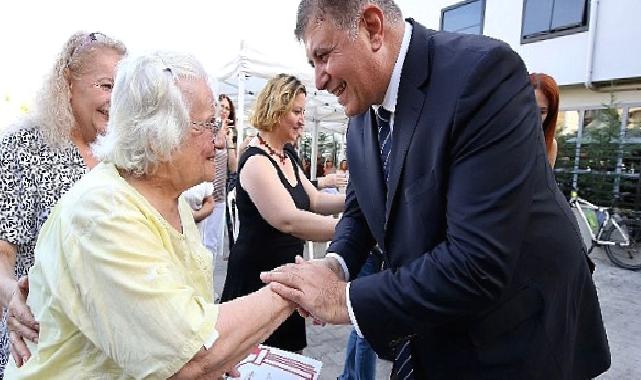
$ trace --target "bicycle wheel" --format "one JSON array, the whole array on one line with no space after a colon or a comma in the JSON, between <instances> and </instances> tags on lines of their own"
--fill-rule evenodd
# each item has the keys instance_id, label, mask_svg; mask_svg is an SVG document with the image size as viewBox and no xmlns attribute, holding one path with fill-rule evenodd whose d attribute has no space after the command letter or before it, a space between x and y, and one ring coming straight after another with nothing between
<instances>
[{"instance_id":1,"label":"bicycle wheel","mask_svg":"<svg viewBox=\"0 0 641 380\"><path fill-rule=\"evenodd\" d=\"M629 240L629 246L611 245L605 246L607 255L614 264L624 269L635 270L641 269L641 222L629 219L625 219L618 222L621 232L612 225L604 234L604 240L612 241L616 243L625 241L622 232L628 236Z\"/></svg>"}]
</instances>

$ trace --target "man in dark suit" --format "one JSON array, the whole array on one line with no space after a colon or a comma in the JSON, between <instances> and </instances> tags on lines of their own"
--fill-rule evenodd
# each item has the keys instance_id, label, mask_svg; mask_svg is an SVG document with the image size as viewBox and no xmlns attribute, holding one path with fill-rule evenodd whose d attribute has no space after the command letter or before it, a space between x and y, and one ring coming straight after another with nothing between
<instances>
[{"instance_id":1,"label":"man in dark suit","mask_svg":"<svg viewBox=\"0 0 641 380\"><path fill-rule=\"evenodd\" d=\"M405 21L393 0L356 1L303 0L299 6L296 34L304 42L310 62L315 67L317 87L334 93L351 118L347 134L347 151L350 173L345 212L323 264L301 261L262 275L264 281L315 317L336 324L352 323L379 354L393 354L395 361L391 377L443 379L479 378L500 379L586 379L602 373L610 366L610 356L595 287L590 274L578 226L567 203L557 187L547 160L534 96L523 62L506 44L489 38L430 31L411 19ZM383 249L386 269L374 275L353 280L375 242Z\"/></svg>"}]
</instances>

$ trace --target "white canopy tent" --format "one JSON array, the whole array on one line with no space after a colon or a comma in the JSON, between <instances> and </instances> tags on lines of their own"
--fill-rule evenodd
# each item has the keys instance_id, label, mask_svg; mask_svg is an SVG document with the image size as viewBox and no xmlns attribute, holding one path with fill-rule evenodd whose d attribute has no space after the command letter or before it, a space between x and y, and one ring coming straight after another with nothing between
<instances>
[{"instance_id":1,"label":"white canopy tent","mask_svg":"<svg viewBox=\"0 0 641 380\"><path fill-rule=\"evenodd\" d=\"M241 41L239 53L218 72L216 87L216 93L224 93L235 99L237 121L238 141L242 141L248 126L248 117L257 95L269 79L280 73L292 74L299 78L307 87L306 124L307 129L311 127L312 143L311 162L315 163L318 156L318 132L323 131L344 134L347 126L347 118L342 107L337 101L335 96L325 91L316 90L312 69L308 66L293 67L282 63L283 57L279 60L269 57L257 50L250 47L245 41ZM311 177L316 178L316 165L311 165Z\"/></svg>"}]
</instances>

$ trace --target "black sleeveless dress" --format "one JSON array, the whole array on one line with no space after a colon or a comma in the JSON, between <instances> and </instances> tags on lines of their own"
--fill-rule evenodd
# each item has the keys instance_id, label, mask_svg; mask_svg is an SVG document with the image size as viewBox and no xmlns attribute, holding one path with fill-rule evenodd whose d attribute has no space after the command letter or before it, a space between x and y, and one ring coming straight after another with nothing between
<instances>
[{"instance_id":1,"label":"black sleeveless dress","mask_svg":"<svg viewBox=\"0 0 641 380\"><path fill-rule=\"evenodd\" d=\"M270 270L287 263L293 263L296 255L303 255L304 241L293 236L282 232L273 227L262 217L246 191L238 182L236 188L236 200L240 225L239 234L229 256L228 267L224 288L221 298L222 302L231 300L258 290L264 286L259 277L261 272ZM264 342L267 345L290 351L299 351L306 347L305 321L298 313L294 313ZM245 163L253 155L263 155L268 157L277 171L280 180L291 196L298 209L310 210L310 200L300 180L298 165L290 153L286 151L294 168L296 180L296 186L292 187L278 165L271 156L260 148L250 147L241 156L239 163L238 178Z\"/></svg>"}]
</instances>

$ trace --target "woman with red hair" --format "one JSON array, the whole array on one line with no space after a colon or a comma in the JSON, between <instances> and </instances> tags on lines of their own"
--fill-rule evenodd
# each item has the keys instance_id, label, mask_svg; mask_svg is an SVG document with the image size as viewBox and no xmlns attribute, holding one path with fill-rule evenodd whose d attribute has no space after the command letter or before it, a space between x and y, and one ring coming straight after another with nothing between
<instances>
[{"instance_id":1,"label":"woman with red hair","mask_svg":"<svg viewBox=\"0 0 641 380\"><path fill-rule=\"evenodd\" d=\"M547 155L551 167L554 168L558 148L555 136L555 132L559 108L559 89L554 79L549 75L542 73L530 73L530 80L535 91L536 101L541 113L542 127L544 132Z\"/></svg>"}]
</instances>

